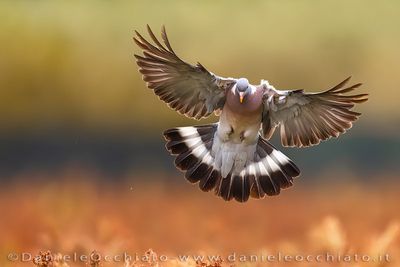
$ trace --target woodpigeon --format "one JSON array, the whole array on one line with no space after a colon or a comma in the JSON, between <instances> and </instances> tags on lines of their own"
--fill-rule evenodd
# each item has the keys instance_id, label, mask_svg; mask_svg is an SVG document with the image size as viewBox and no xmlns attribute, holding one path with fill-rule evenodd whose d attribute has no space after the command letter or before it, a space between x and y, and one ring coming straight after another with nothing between
<instances>
[{"instance_id":1,"label":"woodpigeon","mask_svg":"<svg viewBox=\"0 0 400 267\"><path fill-rule=\"evenodd\" d=\"M147 24L147 29L153 44L148 41L137 32L134 41L143 51L143 56L134 54L143 79L154 93L171 108L188 117L198 119L207 117L214 112L219 118L219 122L205 125L173 128L165 131L166 148L172 155L176 155L175 164L177 168L185 172L185 178L192 183L198 183L201 190L214 192L225 200L235 199L240 202L246 202L250 197L259 198L280 194L280 190L291 186L294 178L300 175L299 168L285 155L268 142L275 130L279 129L282 145L286 147L306 147L319 144L323 140L335 137L349 129L361 114L351 110L355 104L367 101L368 94L344 95L359 87L361 83L345 87L350 77L327 91L316 93L307 93L302 90L277 90L264 79L259 85L253 85L245 78L223 78L209 71L202 64L191 65L180 59L175 53L170 44L164 26L161 31L162 45Z\"/></svg>"}]
</instances>

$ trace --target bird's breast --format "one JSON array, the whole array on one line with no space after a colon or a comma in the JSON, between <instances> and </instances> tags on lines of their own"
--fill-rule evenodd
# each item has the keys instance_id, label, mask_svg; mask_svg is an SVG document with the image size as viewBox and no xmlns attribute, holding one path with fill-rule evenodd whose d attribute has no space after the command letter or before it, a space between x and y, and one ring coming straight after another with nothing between
<instances>
[{"instance_id":1,"label":"bird's breast","mask_svg":"<svg viewBox=\"0 0 400 267\"><path fill-rule=\"evenodd\" d=\"M253 113L257 113L262 111L263 101L262 96L260 92L256 91L254 94L250 94L245 96L244 101L241 103L239 99L239 96L233 93L231 93L227 94L226 104L227 108L231 110L232 112L237 113L240 115L248 115Z\"/></svg>"}]
</instances>

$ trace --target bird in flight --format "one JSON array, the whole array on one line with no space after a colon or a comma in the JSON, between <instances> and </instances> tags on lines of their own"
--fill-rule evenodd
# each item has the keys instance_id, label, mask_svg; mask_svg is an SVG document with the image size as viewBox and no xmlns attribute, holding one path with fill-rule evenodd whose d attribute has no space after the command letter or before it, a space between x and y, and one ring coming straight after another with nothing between
<instances>
[{"instance_id":1,"label":"bird in flight","mask_svg":"<svg viewBox=\"0 0 400 267\"><path fill-rule=\"evenodd\" d=\"M312 146L332 137L337 137L351 127L361 114L351 110L355 104L367 101L368 94L347 95L362 84L346 86L350 77L330 89L317 93L308 93L301 90L277 90L267 81L262 79L260 85L253 85L245 78L223 78L209 71L202 64L191 65L178 57L170 45L164 26L161 31L162 45L147 24L148 33L153 43L149 42L137 31L134 40L143 51L143 55L135 55L139 71L150 89L171 108L188 117L199 120L213 113L220 117L217 123L195 126L173 128L165 131L166 147L171 154L176 156L175 163L176 167L185 172L185 178L192 183L198 183L201 191L212 191L225 200L235 200L246 203L250 196L258 199L279 194L281 190L291 186L295 177L299 176L300 170L290 159L268 142L275 131L279 131L282 145L286 147L305 147Z\"/></svg>"}]
</instances>

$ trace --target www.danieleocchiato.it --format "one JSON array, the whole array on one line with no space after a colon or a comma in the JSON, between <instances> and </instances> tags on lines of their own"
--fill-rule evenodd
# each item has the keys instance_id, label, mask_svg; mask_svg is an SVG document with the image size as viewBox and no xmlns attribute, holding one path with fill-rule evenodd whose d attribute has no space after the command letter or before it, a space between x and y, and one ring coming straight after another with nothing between
<instances>
[{"instance_id":1,"label":"www.danieleocchiato.it","mask_svg":"<svg viewBox=\"0 0 400 267\"><path fill-rule=\"evenodd\" d=\"M309 254L293 254L280 252L260 254L242 254L234 252L224 256L218 255L194 254L170 255L150 253L143 253L145 254L123 252L114 254L106 254L95 252L88 254L74 252L69 254L53 253L48 252L37 255L29 252L9 252L7 259L12 262L63 262L125 262L149 263L173 261L186 262L226 262L230 263L239 262L243 263L248 262L262 262L266 263L281 262L309 262L344 263L371 262L375 263L390 262L391 258L389 254L383 254L373 255L358 253L360 254L333 253Z\"/></svg>"}]
</instances>

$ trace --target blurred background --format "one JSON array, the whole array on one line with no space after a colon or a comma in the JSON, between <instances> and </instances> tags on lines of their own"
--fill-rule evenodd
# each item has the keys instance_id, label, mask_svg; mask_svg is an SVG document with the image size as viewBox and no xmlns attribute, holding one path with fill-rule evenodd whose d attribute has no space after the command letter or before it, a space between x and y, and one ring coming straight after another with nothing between
<instances>
[{"instance_id":1,"label":"blurred background","mask_svg":"<svg viewBox=\"0 0 400 267\"><path fill-rule=\"evenodd\" d=\"M301 233L311 222L332 214L342 220L356 221L360 218L339 212L352 201L359 204L356 208L377 207L370 217L372 228L400 218L393 206L386 214L379 209L386 204L382 197L399 191L400 151L400 113L398 109L400 94L400 3L396 1L217 1L47 1L0 1L0 177L2 208L9 219L0 222L1 229L17 229L4 237L0 252L22 247L33 249L46 248L65 249L66 245L54 241L60 232L59 226L83 213L96 221L93 207L100 205L98 209L114 210L109 201L116 200L124 214L131 213L135 221L152 196L168 210L168 201L179 206L180 201L200 206L203 201L217 204L212 208L216 218L224 206L234 213L238 210L246 214L257 207L267 210L306 196L307 202L297 202L297 212L301 213L318 198L312 194L328 195L322 203L336 201L338 191L352 199L314 212L295 233ZM132 41L135 29L147 36L146 23L157 33L164 23L174 49L181 58L192 63L199 61L211 71L226 77L247 77L254 84L265 78L278 89L302 89L316 91L327 89L352 74L354 83L363 82L360 93L370 93L370 100L355 109L363 114L350 131L339 138L323 142L319 146L304 149L282 148L276 135L272 142L295 161L303 172L294 187L273 200L252 201L244 205L226 203L189 185L174 167L173 160L166 151L161 133L167 128L213 122L216 116L200 122L188 119L171 110L148 89L138 73L133 54L141 52ZM169 229L154 224L153 242L140 240L130 247L143 249L156 243ZM23 234L18 234L28 217L39 226ZM107 216L99 227L102 234L109 225L123 223ZM179 249L203 249L195 242L183 241ZM201 228L199 239L212 234L211 225ZM167 215L158 216L149 211L150 220L167 219ZM97 233L87 240L94 240L90 248L100 244ZM139 233L142 226L128 227L132 232ZM75 234L86 229L77 222ZM16 205L22 205L22 213L13 213ZM363 204L365 194L371 196L369 204ZM249 247L261 246L264 237ZM181 229L190 229L190 219ZM219 224L231 217L223 215ZM291 239L277 234L276 239ZM169 250L160 243L159 250ZM288 216L277 211L276 215Z\"/></svg>"}]
</instances>

